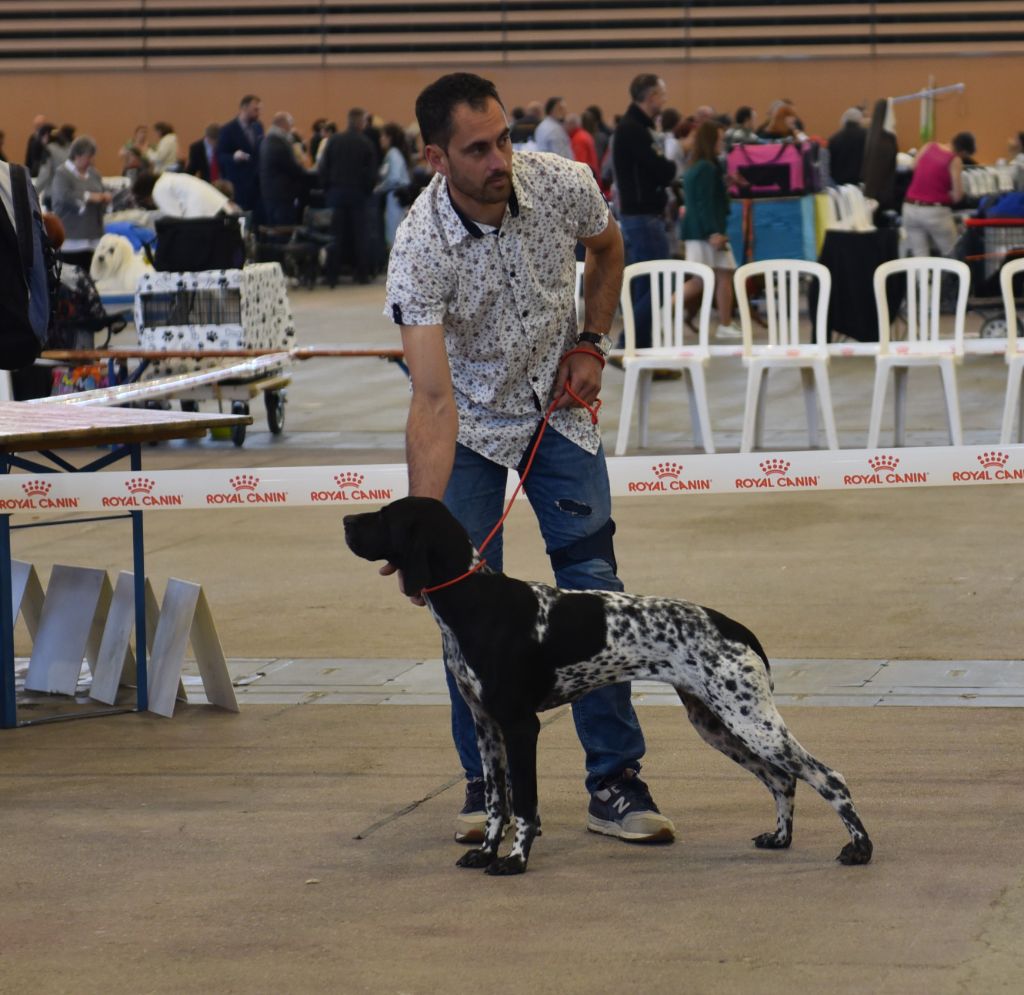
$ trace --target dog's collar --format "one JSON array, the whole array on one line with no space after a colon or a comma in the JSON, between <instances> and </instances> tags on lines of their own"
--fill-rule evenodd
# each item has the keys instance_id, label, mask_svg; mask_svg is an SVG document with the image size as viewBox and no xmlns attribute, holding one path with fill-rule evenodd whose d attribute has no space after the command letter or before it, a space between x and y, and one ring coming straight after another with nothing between
<instances>
[{"instance_id":1,"label":"dog's collar","mask_svg":"<svg viewBox=\"0 0 1024 995\"><path fill-rule=\"evenodd\" d=\"M448 587L452 586L475 573L485 566L487 562L485 558L481 558L475 564L462 574L440 584L423 588L420 593L423 594L430 594Z\"/></svg>"}]
</instances>

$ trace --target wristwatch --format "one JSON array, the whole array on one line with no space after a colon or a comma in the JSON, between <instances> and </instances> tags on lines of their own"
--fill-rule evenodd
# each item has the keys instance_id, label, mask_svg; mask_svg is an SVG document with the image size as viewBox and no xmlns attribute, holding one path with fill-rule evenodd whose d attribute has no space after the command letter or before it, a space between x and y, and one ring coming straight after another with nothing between
<instances>
[{"instance_id":1,"label":"wristwatch","mask_svg":"<svg viewBox=\"0 0 1024 995\"><path fill-rule=\"evenodd\" d=\"M609 354L613 346L612 340L609 335L585 331L580 333L577 340L577 344L581 344L585 343L593 346L601 356L606 358Z\"/></svg>"}]
</instances>

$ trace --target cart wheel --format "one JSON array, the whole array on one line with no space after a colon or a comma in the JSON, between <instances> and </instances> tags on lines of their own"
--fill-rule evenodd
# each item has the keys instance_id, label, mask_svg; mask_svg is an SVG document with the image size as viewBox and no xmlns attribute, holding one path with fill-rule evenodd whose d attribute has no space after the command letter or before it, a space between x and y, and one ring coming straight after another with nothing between
<instances>
[{"instance_id":1,"label":"cart wheel","mask_svg":"<svg viewBox=\"0 0 1024 995\"><path fill-rule=\"evenodd\" d=\"M979 338L1001 338L1006 336L1007 323L1004 316L986 318L979 332Z\"/></svg>"},{"instance_id":2,"label":"cart wheel","mask_svg":"<svg viewBox=\"0 0 1024 995\"><path fill-rule=\"evenodd\" d=\"M266 390L264 394L267 420L269 429L272 434L277 435L281 433L284 427L285 419L285 398L282 392L274 390Z\"/></svg>"},{"instance_id":3,"label":"cart wheel","mask_svg":"<svg viewBox=\"0 0 1024 995\"><path fill-rule=\"evenodd\" d=\"M182 412L194 413L198 412L199 406L197 401L181 400L180 405Z\"/></svg>"},{"instance_id":4,"label":"cart wheel","mask_svg":"<svg viewBox=\"0 0 1024 995\"><path fill-rule=\"evenodd\" d=\"M231 435L233 443L237 447L241 447L244 443L247 425L242 424L231 426ZM232 414L249 415L249 406L245 401L232 401L231 410Z\"/></svg>"}]
</instances>

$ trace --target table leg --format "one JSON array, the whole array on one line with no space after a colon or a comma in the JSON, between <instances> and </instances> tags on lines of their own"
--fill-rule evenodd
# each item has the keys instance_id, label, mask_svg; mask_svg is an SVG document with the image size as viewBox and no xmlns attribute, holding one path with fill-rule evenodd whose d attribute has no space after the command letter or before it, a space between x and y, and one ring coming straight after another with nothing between
<instances>
[{"instance_id":1,"label":"table leg","mask_svg":"<svg viewBox=\"0 0 1024 995\"><path fill-rule=\"evenodd\" d=\"M148 679L146 627L144 547L143 519L141 511L132 511L133 559L135 609L137 711L148 711ZM141 471L141 444L133 444L130 448L130 457L132 472Z\"/></svg>"}]
</instances>

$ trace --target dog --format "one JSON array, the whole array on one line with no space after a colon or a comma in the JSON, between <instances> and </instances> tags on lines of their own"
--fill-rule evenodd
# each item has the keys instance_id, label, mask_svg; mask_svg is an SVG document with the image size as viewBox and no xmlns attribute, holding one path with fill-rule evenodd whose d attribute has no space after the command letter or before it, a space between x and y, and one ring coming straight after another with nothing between
<instances>
[{"instance_id":1,"label":"dog","mask_svg":"<svg viewBox=\"0 0 1024 995\"><path fill-rule=\"evenodd\" d=\"M473 715L485 773L486 823L483 844L458 860L460 867L482 868L494 876L524 873L539 826L536 777L537 713L573 701L594 688L630 680L660 680L675 687L696 730L704 740L756 776L770 791L776 803L776 828L752 839L758 849L788 849L792 840L796 779L807 781L834 809L851 837L836 859L844 865L868 864L874 847L857 813L843 776L809 755L788 730L775 705L768 659L755 635L739 623L714 610L683 601L600 591L574 592L519 580L487 569L462 526L439 500L410 496L372 512L344 517L345 541L354 554L371 561L386 560L400 570L405 594L422 594L443 635L445 661ZM500 857L497 850L510 820L510 809L516 826L510 853Z\"/></svg>"},{"instance_id":2,"label":"dog","mask_svg":"<svg viewBox=\"0 0 1024 995\"><path fill-rule=\"evenodd\" d=\"M102 236L94 253L90 267L90 276L101 295L133 294L141 277L148 268L142 256L135 254L131 241L122 235L107 233Z\"/></svg>"}]
</instances>

